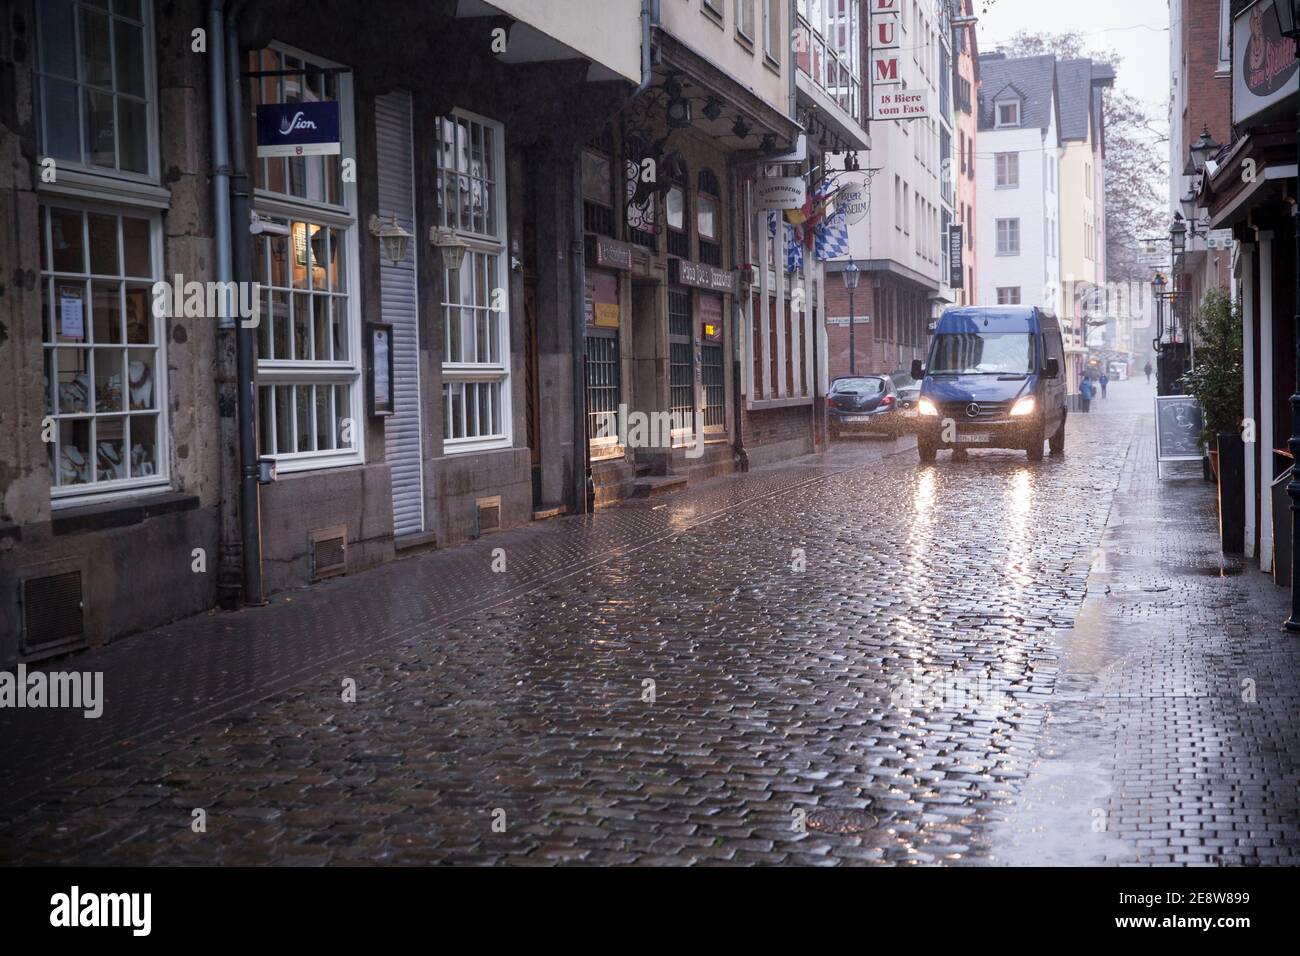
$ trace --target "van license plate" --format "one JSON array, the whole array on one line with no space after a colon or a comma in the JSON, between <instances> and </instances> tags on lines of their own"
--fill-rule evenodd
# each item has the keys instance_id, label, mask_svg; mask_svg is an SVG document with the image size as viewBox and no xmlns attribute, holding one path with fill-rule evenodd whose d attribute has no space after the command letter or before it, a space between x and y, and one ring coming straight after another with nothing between
<instances>
[{"instance_id":1,"label":"van license plate","mask_svg":"<svg viewBox=\"0 0 1300 956\"><path fill-rule=\"evenodd\" d=\"M958 435L961 442L982 443L987 443L990 439L990 435L986 432L963 432Z\"/></svg>"}]
</instances>

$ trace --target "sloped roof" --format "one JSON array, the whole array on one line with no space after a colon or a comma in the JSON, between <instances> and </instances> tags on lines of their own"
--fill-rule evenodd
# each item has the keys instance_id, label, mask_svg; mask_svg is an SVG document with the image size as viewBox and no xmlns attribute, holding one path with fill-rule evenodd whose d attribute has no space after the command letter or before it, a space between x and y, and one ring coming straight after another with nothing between
<instances>
[{"instance_id":1,"label":"sloped roof","mask_svg":"<svg viewBox=\"0 0 1300 956\"><path fill-rule=\"evenodd\" d=\"M1056 96L1056 59L1050 54L1011 59L998 54L987 54L980 57L979 65L981 73L979 101L978 129L982 131L995 129L994 104L1001 92L1010 84L1023 98L1021 128L1036 128L1045 131L1049 126L1053 102Z\"/></svg>"},{"instance_id":2,"label":"sloped roof","mask_svg":"<svg viewBox=\"0 0 1300 956\"><path fill-rule=\"evenodd\" d=\"M1063 140L1083 140L1087 138L1091 121L1094 137L1099 136L1102 128L1103 95L1102 88L1113 84L1115 73L1110 66L1085 58L1058 61L1057 69L1061 135Z\"/></svg>"}]
</instances>

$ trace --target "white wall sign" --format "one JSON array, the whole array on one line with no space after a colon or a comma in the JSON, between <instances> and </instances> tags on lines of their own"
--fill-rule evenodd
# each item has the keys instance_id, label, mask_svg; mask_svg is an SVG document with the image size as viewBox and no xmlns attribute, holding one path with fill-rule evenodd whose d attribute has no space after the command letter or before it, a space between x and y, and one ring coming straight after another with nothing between
<instances>
[{"instance_id":1,"label":"white wall sign","mask_svg":"<svg viewBox=\"0 0 1300 956\"><path fill-rule=\"evenodd\" d=\"M850 323L850 316L828 316L826 319L826 325L837 325L848 326ZM855 326L861 324L869 324L871 321L871 315L855 315L852 322Z\"/></svg>"},{"instance_id":2,"label":"white wall sign","mask_svg":"<svg viewBox=\"0 0 1300 956\"><path fill-rule=\"evenodd\" d=\"M756 207L760 209L800 209L806 201L806 185L801 176L759 179L756 183L755 190Z\"/></svg>"},{"instance_id":3,"label":"white wall sign","mask_svg":"<svg viewBox=\"0 0 1300 956\"><path fill-rule=\"evenodd\" d=\"M873 118L879 120L906 120L923 118L930 115L928 90L905 90L892 88L873 90Z\"/></svg>"},{"instance_id":4,"label":"white wall sign","mask_svg":"<svg viewBox=\"0 0 1300 956\"><path fill-rule=\"evenodd\" d=\"M902 81L900 73L900 50L901 38L899 8L899 0L874 0L871 9L871 68L870 79L873 90L878 87L900 85Z\"/></svg>"}]
</instances>

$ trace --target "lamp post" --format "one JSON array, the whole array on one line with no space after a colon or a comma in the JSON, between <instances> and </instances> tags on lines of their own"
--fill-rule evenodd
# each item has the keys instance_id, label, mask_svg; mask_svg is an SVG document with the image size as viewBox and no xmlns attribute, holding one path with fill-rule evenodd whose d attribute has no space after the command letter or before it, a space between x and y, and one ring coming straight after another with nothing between
<instances>
[{"instance_id":1,"label":"lamp post","mask_svg":"<svg viewBox=\"0 0 1300 956\"><path fill-rule=\"evenodd\" d=\"M850 348L849 367L849 375L856 375L856 367L855 326L854 293L858 286L860 271L854 262L850 261L841 273L844 286L848 294L849 304L849 344Z\"/></svg>"},{"instance_id":2,"label":"lamp post","mask_svg":"<svg viewBox=\"0 0 1300 956\"><path fill-rule=\"evenodd\" d=\"M1300 462L1300 364L1296 365L1297 380L1295 391L1290 399L1291 411L1291 436L1287 444L1293 458L1292 477L1286 488L1291 501L1292 522L1291 533L1291 613L1284 626L1290 632L1300 632L1300 534L1300 478L1294 468L1295 463ZM1273 7L1281 34L1295 41L1298 57L1300 49L1300 0L1275 0ZM1295 315L1293 329L1297 361L1300 362L1300 202L1293 209L1296 239L1294 279L1295 283ZM1297 157L1300 164L1300 101L1297 105Z\"/></svg>"}]
</instances>

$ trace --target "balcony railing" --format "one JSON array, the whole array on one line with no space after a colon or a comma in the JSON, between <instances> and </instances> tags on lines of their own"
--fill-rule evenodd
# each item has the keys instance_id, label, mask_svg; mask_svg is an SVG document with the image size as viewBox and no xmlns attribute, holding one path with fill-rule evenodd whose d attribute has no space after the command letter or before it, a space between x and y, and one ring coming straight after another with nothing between
<instances>
[{"instance_id":1,"label":"balcony railing","mask_svg":"<svg viewBox=\"0 0 1300 956\"><path fill-rule=\"evenodd\" d=\"M830 46L822 35L801 16L797 20L797 66L818 86L824 90L837 105L857 121L862 121L860 79L852 71L847 61Z\"/></svg>"}]
</instances>

